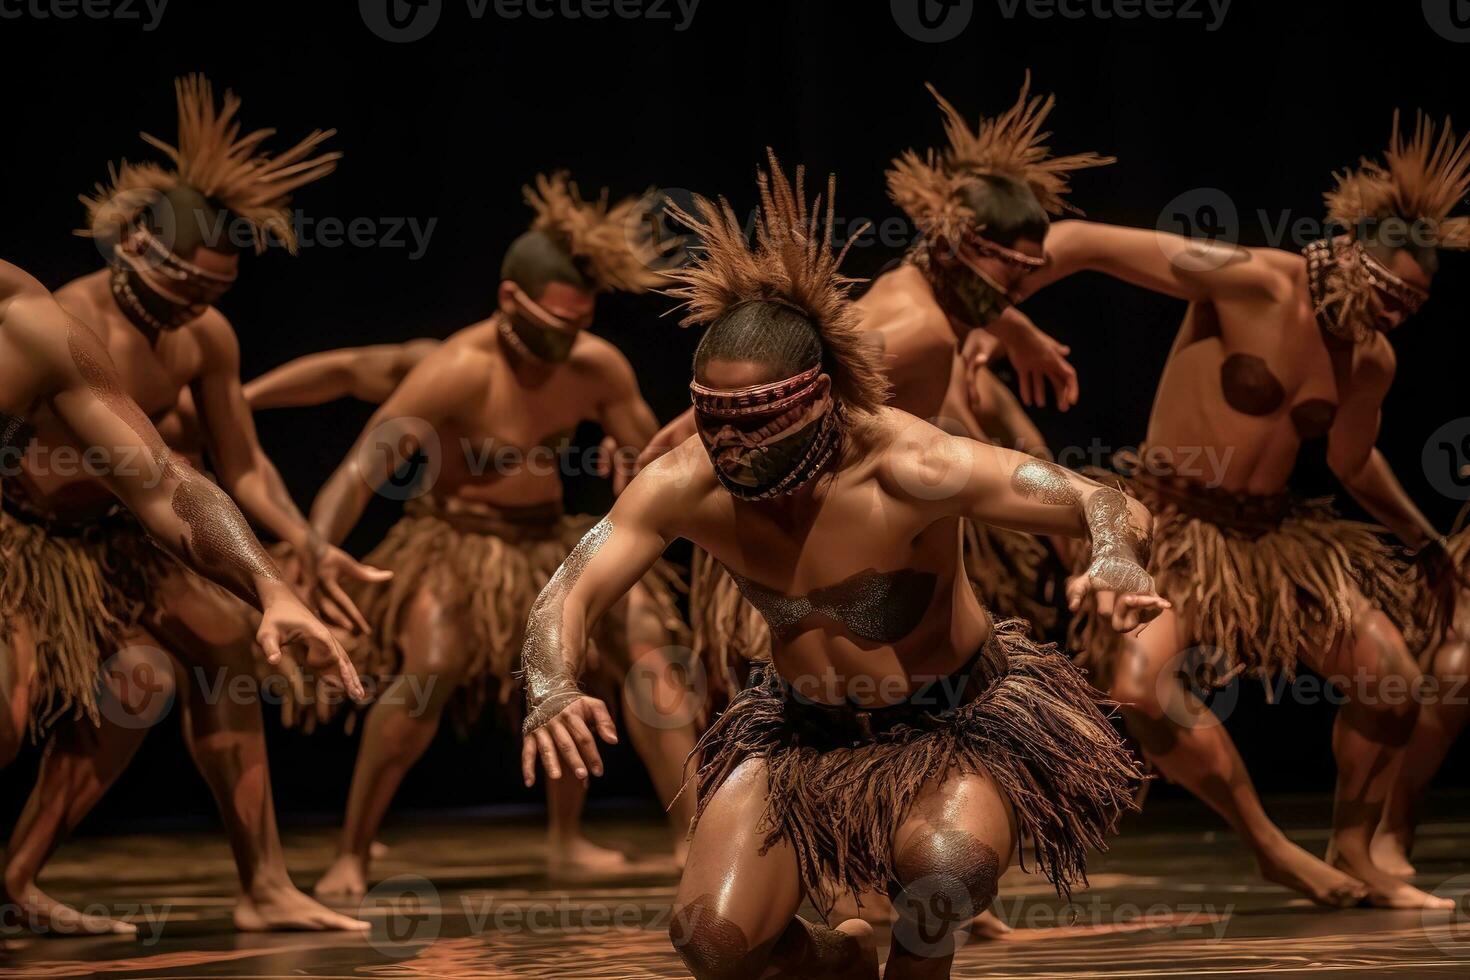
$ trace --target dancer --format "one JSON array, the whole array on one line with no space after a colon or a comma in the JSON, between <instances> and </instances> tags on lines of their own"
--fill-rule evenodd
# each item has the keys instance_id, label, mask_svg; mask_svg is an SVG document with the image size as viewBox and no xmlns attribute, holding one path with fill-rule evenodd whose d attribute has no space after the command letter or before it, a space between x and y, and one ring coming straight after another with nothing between
<instances>
[{"instance_id":1,"label":"dancer","mask_svg":"<svg viewBox=\"0 0 1470 980\"><path fill-rule=\"evenodd\" d=\"M113 265L59 289L56 300L96 330L98 344L121 366L120 391L160 418L177 404L186 385L196 397L203 440L221 486L257 521L286 540L305 561L320 606L337 624L350 626L355 612L341 582L385 577L315 539L259 447L240 389L238 344L232 326L214 306L234 281L239 261L232 229L247 230L259 251L272 234L296 251L287 207L290 191L333 170L338 154L309 155L328 134L316 133L276 158L259 155L265 131L239 135L238 100L228 92L218 107L207 79L192 75L176 82L179 128L177 147L144 135L167 154L174 167L123 164L87 203L90 233L110 250ZM197 672L222 692L255 680L251 616L236 601L161 556L142 528L110 510L105 489L85 468L64 468L30 458L3 492L13 536L24 539L28 586L51 615L39 637L83 665L122 649L124 658L146 657L142 649L160 650L156 682L180 689L186 745L213 792L232 845L241 884L233 921L241 929L365 929L366 924L331 911L299 892L289 880L275 823L258 698L210 696L191 676ZM92 712L88 718L62 721L47 748L38 780L12 836L5 873L7 891L34 899L37 927L69 912L43 896L35 878L54 849L122 773L147 731ZM43 411L35 420L43 443L64 445L69 440L61 420Z\"/></svg>"},{"instance_id":2,"label":"dancer","mask_svg":"<svg viewBox=\"0 0 1470 980\"><path fill-rule=\"evenodd\" d=\"M1117 492L1024 455L945 433L885 404L888 385L860 329L830 244L832 180L825 224L808 211L799 168L794 189L772 158L751 249L729 204L697 199L697 215L675 212L704 242L698 259L675 277L691 323L709 324L695 357L693 392L700 433L644 470L576 548L535 603L523 655L528 707L521 761L528 785L539 761L550 776L600 774L595 737L616 738L605 705L577 689L590 631L675 537L686 537L716 556L766 618L773 637L773 664L733 702L701 741L698 820L670 931L676 947L696 977L758 976L768 967L796 977L878 976L870 928L855 920L830 929L795 916L804 893L827 908L838 895L890 890L905 918L895 930L887 977L947 975L957 926L987 905L1022 832L1035 842L1037 863L1061 889L1082 878L1086 846L1102 844L1138 773L1081 676L1052 646L1037 646L1017 621L994 624L975 599L960 563L960 518L1001 522L1035 532L1092 534L1095 561L1070 594L1076 604L1095 591L1114 590L1113 620L1125 631L1165 609L1139 564L1147 552L1147 511Z\"/></svg>"},{"instance_id":3,"label":"dancer","mask_svg":"<svg viewBox=\"0 0 1470 980\"><path fill-rule=\"evenodd\" d=\"M366 889L371 842L406 771L425 752L450 702L461 731L493 700L509 704L514 687L512 672L533 597L595 518L564 515L560 449L580 421L596 421L621 444L641 449L657 427L628 363L611 344L586 332L601 290L643 291L659 280L661 260L645 238L639 200L585 202L564 174L538 178L525 196L537 215L531 230L511 243L502 265L496 313L459 332L423 359L388 396L313 505L313 522L327 540L341 540L357 521L374 490L387 484L401 461L414 458L438 480L408 503L407 513L368 559L398 573L392 586L371 587L358 595L372 630L354 654L360 670L371 677L392 678L368 712L337 859L317 888L319 895L357 895ZM695 743L691 722L649 715L652 705L680 702L679 692L641 692L623 679L640 659L639 675L670 686L674 676L661 666L679 627L670 569L658 567L598 635L602 682L623 685L624 718L681 842L692 817L692 801L676 799L683 760ZM585 788L570 779L552 788L550 855L554 867L606 866L609 855L580 837L579 814Z\"/></svg>"},{"instance_id":4,"label":"dancer","mask_svg":"<svg viewBox=\"0 0 1470 980\"><path fill-rule=\"evenodd\" d=\"M950 146L943 154L906 152L888 173L889 193L915 223L919 238L904 260L879 276L853 304L864 339L872 345L890 383L891 406L975 438L1045 455L1045 442L1006 389L977 355L983 335L993 333L1019 371L1022 394L1030 404L1044 405L1046 384L1054 386L1058 406L1065 411L1078 399L1077 375L1066 359L1067 350L1010 307L1009 293L1040 264L1049 214L1075 209L1065 203L1069 173L1114 162L1093 152L1050 157L1040 128L1054 106L1054 97L1031 97L1029 73L1014 106L972 132L962 116L930 87L944 113ZM1036 536L975 522L965 522L966 568L983 604L1002 618L1023 618L1046 635L1056 624L1062 566L1055 554L1070 563L1066 542L1057 539L1050 547ZM690 606L695 652L728 692L737 691L748 661L768 656L769 634L724 570L697 549L693 565ZM644 464L695 433L692 410L665 427L639 461Z\"/></svg>"},{"instance_id":5,"label":"dancer","mask_svg":"<svg viewBox=\"0 0 1470 980\"><path fill-rule=\"evenodd\" d=\"M342 647L287 586L230 499L164 445L144 412L126 394L106 348L89 328L68 314L40 284L12 264L0 263L0 468L6 494L32 460L61 447L84 447L96 479L132 513L157 545L262 611L255 637L270 661L279 661L283 647L304 642L313 661L335 665L346 688L360 698L362 689ZM0 765L13 761L28 731L37 739L56 725L93 744L95 758L128 753L125 734L103 724L96 697L100 658L125 646L124 634L142 607L137 566L108 558L108 544L93 538L58 542L7 512L0 520L0 551L6 558L0 574L0 666L3 670L7 709L0 718ZM3 899L26 927L71 932L133 932L130 924L82 914L44 895L28 877L13 875L7 857ZM151 566L166 562L138 539L125 543ZM114 664L117 677L134 674L126 650ZM114 513L112 523L121 527L126 519ZM25 420L45 418L44 429ZM80 610L70 596L86 597Z\"/></svg>"},{"instance_id":6,"label":"dancer","mask_svg":"<svg viewBox=\"0 0 1470 980\"><path fill-rule=\"evenodd\" d=\"M1341 519L1327 501L1293 498L1286 486L1304 441L1325 437L1329 465L1351 495L1435 570L1437 582L1453 585L1453 565L1440 534L1410 501L1375 445L1383 397L1394 376L1394 354L1386 338L1427 300L1439 249L1470 246L1470 221L1447 216L1470 188L1470 145L1421 116L1407 139L1396 118L1386 158L1340 175L1326 198L1329 221L1344 233L1312 243L1301 253L1196 241L1164 233L1077 221L1058 222L1048 236L1046 265L1021 283L1018 299L1076 271L1095 270L1190 302L1161 379L1145 441L1136 458L1119 460L1128 489L1156 512L1156 544L1150 570L1175 607L1139 637L1119 637L1096 617L1077 620L1077 643L1120 703L1129 727L1157 768L1214 807L1248 841L1265 876L1329 905L1450 907L1379 866L1370 845L1394 776L1392 762L1410 740L1418 712L1411 693L1420 674L1392 617L1403 620L1402 571L1374 526ZM1289 841L1265 814L1233 742L1192 690L1175 681L1190 648L1205 652L1207 681L1220 684L1240 672L1264 678L1291 677L1300 662L1329 679L1345 700L1336 720L1332 741L1339 768L1328 866ZM1420 724L1439 724L1427 711Z\"/></svg>"}]
</instances>

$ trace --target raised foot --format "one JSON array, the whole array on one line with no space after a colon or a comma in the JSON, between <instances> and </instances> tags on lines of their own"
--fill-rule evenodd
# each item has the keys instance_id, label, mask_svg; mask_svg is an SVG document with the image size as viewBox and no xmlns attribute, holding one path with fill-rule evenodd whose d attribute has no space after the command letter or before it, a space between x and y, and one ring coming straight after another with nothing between
<instances>
[{"instance_id":1,"label":"raised foot","mask_svg":"<svg viewBox=\"0 0 1470 980\"><path fill-rule=\"evenodd\" d=\"M353 855L339 855L313 889L314 895L318 898L336 901L360 899L366 894L366 870L365 862Z\"/></svg>"},{"instance_id":2,"label":"raised foot","mask_svg":"<svg viewBox=\"0 0 1470 980\"><path fill-rule=\"evenodd\" d=\"M254 894L241 895L234 910L234 922L237 930L250 932L273 931L364 931L370 928L370 923L335 912L288 884L266 889L257 889Z\"/></svg>"},{"instance_id":3,"label":"raised foot","mask_svg":"<svg viewBox=\"0 0 1470 980\"><path fill-rule=\"evenodd\" d=\"M1419 909L1452 910L1457 906L1453 899L1439 897L1423 891L1375 866L1365 855L1356 859L1339 851L1334 862L1337 867L1359 879L1366 885L1368 892L1365 902L1376 907L1403 909Z\"/></svg>"},{"instance_id":4,"label":"raised foot","mask_svg":"<svg viewBox=\"0 0 1470 980\"><path fill-rule=\"evenodd\" d=\"M1369 857L1374 866L1391 875L1401 878L1412 878L1418 872L1409 859L1411 843L1407 835L1399 835L1380 827L1370 843Z\"/></svg>"},{"instance_id":5,"label":"raised foot","mask_svg":"<svg viewBox=\"0 0 1470 980\"><path fill-rule=\"evenodd\" d=\"M1336 869L1289 841L1285 841L1279 847L1258 856L1258 864L1262 874L1267 880L1302 893L1318 905L1335 908L1346 908L1360 904L1368 898L1369 887L1359 878Z\"/></svg>"},{"instance_id":6,"label":"raised foot","mask_svg":"<svg viewBox=\"0 0 1470 980\"><path fill-rule=\"evenodd\" d=\"M83 912L51 898L33 884L17 890L20 897L9 903L21 927L39 934L63 936L136 935L138 926L123 920Z\"/></svg>"},{"instance_id":7,"label":"raised foot","mask_svg":"<svg viewBox=\"0 0 1470 980\"><path fill-rule=\"evenodd\" d=\"M627 856L621 852L601 847L583 837L551 840L548 846L548 868L553 873L575 873L615 871L626 868L629 862Z\"/></svg>"}]
</instances>

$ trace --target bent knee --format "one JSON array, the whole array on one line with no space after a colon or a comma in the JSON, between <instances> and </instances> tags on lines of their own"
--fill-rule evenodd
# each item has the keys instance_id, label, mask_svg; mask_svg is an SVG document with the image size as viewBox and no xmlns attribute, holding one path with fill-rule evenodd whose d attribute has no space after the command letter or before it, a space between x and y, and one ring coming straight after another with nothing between
<instances>
[{"instance_id":1,"label":"bent knee","mask_svg":"<svg viewBox=\"0 0 1470 980\"><path fill-rule=\"evenodd\" d=\"M1161 680L1158 668L1139 646L1133 643L1125 643L1119 651L1108 689L1109 697L1124 707L1152 717L1161 716L1164 711L1160 690Z\"/></svg>"},{"instance_id":2,"label":"bent knee","mask_svg":"<svg viewBox=\"0 0 1470 980\"><path fill-rule=\"evenodd\" d=\"M744 930L720 910L714 896L702 895L686 903L675 905L668 934L672 945L696 980L734 980L759 975L764 966L765 952L752 949L750 941Z\"/></svg>"},{"instance_id":3,"label":"bent knee","mask_svg":"<svg viewBox=\"0 0 1470 980\"><path fill-rule=\"evenodd\" d=\"M902 894L895 902L896 912L905 917L922 917L932 926L945 927L945 919L953 919L950 927L963 926L972 917L990 906L996 896L1003 863L995 847L961 827L940 825L927 834L918 834L903 846L896 858L894 868Z\"/></svg>"}]
</instances>

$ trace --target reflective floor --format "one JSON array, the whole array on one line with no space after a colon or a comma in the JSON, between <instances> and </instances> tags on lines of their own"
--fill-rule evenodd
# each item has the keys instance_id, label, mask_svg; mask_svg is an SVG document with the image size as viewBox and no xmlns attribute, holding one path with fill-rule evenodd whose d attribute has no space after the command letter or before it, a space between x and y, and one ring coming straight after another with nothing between
<instances>
[{"instance_id":1,"label":"reflective floor","mask_svg":"<svg viewBox=\"0 0 1470 980\"><path fill-rule=\"evenodd\" d=\"M140 928L136 939L7 936L0 954L0 978L78 977L133 978L686 978L665 934L676 876L666 855L667 835L655 818L598 818L591 825L594 837L633 856L626 869L596 876L549 876L542 838L533 822L488 818L447 825L398 825L383 834L389 850L374 868L384 879L362 904L345 908L373 922L371 934L236 934L231 928L233 868L223 841L207 833L94 837L67 844L42 883L54 897L129 920ZM1416 854L1420 886L1461 899L1460 914L1371 910L1323 911L1257 878L1249 858L1215 819L1191 806L1151 807L1094 866L1091 888L1064 905L1041 879L1012 868L1005 878L996 910L1015 930L1001 940L972 939L956 959L954 977L1222 977L1256 973L1414 977L1470 977L1470 806L1462 799L1438 802ZM1295 840L1320 853L1325 843L1326 799L1271 803ZM309 884L327 864L332 834L325 830L287 834L288 858L300 884Z\"/></svg>"}]
</instances>

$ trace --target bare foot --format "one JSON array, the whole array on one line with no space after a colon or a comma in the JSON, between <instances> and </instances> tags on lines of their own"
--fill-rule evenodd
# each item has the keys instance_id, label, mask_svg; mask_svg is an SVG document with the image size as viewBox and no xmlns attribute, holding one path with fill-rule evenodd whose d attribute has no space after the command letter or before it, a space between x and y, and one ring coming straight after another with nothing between
<instances>
[{"instance_id":1,"label":"bare foot","mask_svg":"<svg viewBox=\"0 0 1470 980\"><path fill-rule=\"evenodd\" d=\"M1402 878L1412 878L1418 872L1408 858L1412 847L1412 834L1406 832L1396 833L1380 824L1370 844L1369 856L1373 864L1386 873Z\"/></svg>"},{"instance_id":2,"label":"bare foot","mask_svg":"<svg viewBox=\"0 0 1470 980\"><path fill-rule=\"evenodd\" d=\"M550 840L548 847L548 865L551 873L615 871L627 867L628 857L621 852L596 845L584 837Z\"/></svg>"},{"instance_id":3,"label":"bare foot","mask_svg":"<svg viewBox=\"0 0 1470 980\"><path fill-rule=\"evenodd\" d=\"M1369 887L1358 878L1335 869L1288 840L1284 840L1280 846L1259 855L1257 859L1262 876L1269 881L1303 893L1316 904L1328 907L1345 908L1360 904L1368 898Z\"/></svg>"},{"instance_id":4,"label":"bare foot","mask_svg":"<svg viewBox=\"0 0 1470 980\"><path fill-rule=\"evenodd\" d=\"M360 899L366 892L366 863L355 855L343 854L338 856L315 886L312 892L319 898L335 900L348 899Z\"/></svg>"},{"instance_id":5,"label":"bare foot","mask_svg":"<svg viewBox=\"0 0 1470 980\"><path fill-rule=\"evenodd\" d=\"M370 843L369 855L372 860L379 860L386 856L390 851L389 846L379 841L375 840Z\"/></svg>"},{"instance_id":6,"label":"bare foot","mask_svg":"<svg viewBox=\"0 0 1470 980\"><path fill-rule=\"evenodd\" d=\"M869 923L859 918L853 918L841 922L835 927L835 931L851 937L857 941L860 958L857 965L861 966L861 971L857 976L877 978L879 963L876 939L873 928Z\"/></svg>"},{"instance_id":7,"label":"bare foot","mask_svg":"<svg viewBox=\"0 0 1470 980\"><path fill-rule=\"evenodd\" d=\"M234 914L234 922L237 930L249 932L272 931L366 931L371 924L333 911L288 884L254 888L251 894L244 894L238 899Z\"/></svg>"},{"instance_id":8,"label":"bare foot","mask_svg":"<svg viewBox=\"0 0 1470 980\"><path fill-rule=\"evenodd\" d=\"M63 936L90 935L136 935L137 926L129 922L100 915L85 913L51 898L33 884L14 890L20 897L11 903L21 926L35 933Z\"/></svg>"},{"instance_id":9,"label":"bare foot","mask_svg":"<svg viewBox=\"0 0 1470 980\"><path fill-rule=\"evenodd\" d=\"M1012 927L999 918L992 910L987 910L974 917L970 926L972 937L978 939L993 940L1002 938L1013 931Z\"/></svg>"},{"instance_id":10,"label":"bare foot","mask_svg":"<svg viewBox=\"0 0 1470 980\"><path fill-rule=\"evenodd\" d=\"M1453 899L1436 897L1417 888L1375 866L1366 856L1355 858L1338 850L1335 863L1337 867L1361 880L1368 888L1367 903L1384 908L1454 910L1457 904Z\"/></svg>"}]
</instances>

